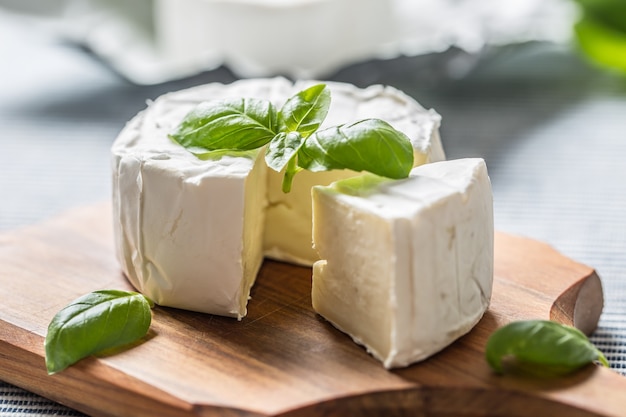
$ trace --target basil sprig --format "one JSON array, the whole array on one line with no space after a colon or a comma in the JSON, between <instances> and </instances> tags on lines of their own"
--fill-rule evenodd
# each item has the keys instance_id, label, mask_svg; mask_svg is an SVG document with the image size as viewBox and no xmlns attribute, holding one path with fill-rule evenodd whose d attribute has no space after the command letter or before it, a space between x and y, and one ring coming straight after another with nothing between
<instances>
[{"instance_id":1,"label":"basil sprig","mask_svg":"<svg viewBox=\"0 0 626 417\"><path fill-rule=\"evenodd\" d=\"M517 373L548 377L568 374L592 362L596 361L608 367L608 362L602 352L597 349L581 331L573 327L546 320L529 320L513 322L495 331L490 337L486 346L486 359L493 370L498 373Z\"/></svg>"},{"instance_id":2,"label":"basil sprig","mask_svg":"<svg viewBox=\"0 0 626 417\"><path fill-rule=\"evenodd\" d=\"M102 290L87 294L75 300L56 314L49 325L45 341L46 365L49 374L57 373L85 357L135 342L146 334L151 322L151 309L154 305L152 301L139 293L114 290Z\"/></svg>"},{"instance_id":3,"label":"basil sprig","mask_svg":"<svg viewBox=\"0 0 626 417\"><path fill-rule=\"evenodd\" d=\"M413 166L413 149L409 138L384 121L377 119L367 119L353 123L319 130L330 109L331 95L329 88L323 84L317 84L299 92L288 100L277 113L271 102L257 99L218 100L204 102L187 114L169 137L201 158L207 159L212 156L254 149L267 145L265 156L266 165L278 172L284 171L282 190L289 193L294 176L303 169L316 172L337 169L365 171L393 179L406 178Z\"/></svg>"},{"instance_id":4,"label":"basil sprig","mask_svg":"<svg viewBox=\"0 0 626 417\"><path fill-rule=\"evenodd\" d=\"M281 130L288 132L298 132L302 136L306 138L319 129L320 126L327 116L331 100L331 96L330 91L326 85L322 84L318 84L301 91L292 97L288 99L279 112L279 121Z\"/></svg>"},{"instance_id":5,"label":"basil sprig","mask_svg":"<svg viewBox=\"0 0 626 417\"><path fill-rule=\"evenodd\" d=\"M185 117L171 137L177 142L186 147L194 147L203 148L210 151L219 150L246 150L255 149L266 144L276 135L277 125L277 115L273 105L269 102L257 99L229 99L217 101L202 102Z\"/></svg>"}]
</instances>

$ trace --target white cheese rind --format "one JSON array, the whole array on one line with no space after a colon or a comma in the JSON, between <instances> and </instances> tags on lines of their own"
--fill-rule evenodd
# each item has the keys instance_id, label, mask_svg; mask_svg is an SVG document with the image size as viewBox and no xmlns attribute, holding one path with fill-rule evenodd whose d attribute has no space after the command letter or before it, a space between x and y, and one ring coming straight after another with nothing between
<instances>
[{"instance_id":1,"label":"white cheese rind","mask_svg":"<svg viewBox=\"0 0 626 417\"><path fill-rule=\"evenodd\" d=\"M312 248L311 187L356 175L348 170L317 173L301 172L296 177L290 195L281 192L282 174L269 169L264 165L262 149L257 158L227 157L214 161L202 161L166 137L189 111L202 101L230 97L253 97L271 100L279 109L287 98L314 82L293 83L283 78L257 80L245 80L226 85L214 83L161 96L126 126L112 146L114 227L117 254L125 274L136 288L162 305L240 318L245 315L249 291L264 256L310 266L318 257ZM331 108L324 127L371 117L383 118L411 138L418 163L445 159L438 133L440 116L432 110L425 110L411 98L392 88L379 86L362 89L343 83L328 83L332 93Z\"/></svg>"},{"instance_id":2,"label":"white cheese rind","mask_svg":"<svg viewBox=\"0 0 626 417\"><path fill-rule=\"evenodd\" d=\"M229 87L219 84L211 84L161 97L127 125L116 140L112 148L113 176L113 213L117 255L126 276L135 287L161 305L239 318L245 316L249 292L262 261L262 247L267 170L261 159L241 157L225 157L217 161L202 161L166 137L187 112L204 100L231 96L274 97L275 92L290 88L291 84L282 78L262 83L238 83Z\"/></svg>"},{"instance_id":3,"label":"white cheese rind","mask_svg":"<svg viewBox=\"0 0 626 417\"><path fill-rule=\"evenodd\" d=\"M493 205L491 188L485 163L482 159L464 159L430 164L413 169L410 179L399 181L369 181L369 177L338 182L329 187L315 187L313 191L314 210L314 241L322 259L314 264L312 300L315 310L363 346L387 368L403 367L426 358L439 351L470 330L480 319L488 307L492 289L493 271Z\"/></svg>"}]
</instances>

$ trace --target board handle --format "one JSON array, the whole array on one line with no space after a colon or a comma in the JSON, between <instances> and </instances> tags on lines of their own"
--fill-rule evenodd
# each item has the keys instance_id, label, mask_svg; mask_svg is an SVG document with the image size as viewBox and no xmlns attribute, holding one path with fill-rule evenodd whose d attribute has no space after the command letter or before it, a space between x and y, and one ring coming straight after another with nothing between
<instances>
[{"instance_id":1,"label":"board handle","mask_svg":"<svg viewBox=\"0 0 626 417\"><path fill-rule=\"evenodd\" d=\"M589 276L584 279L577 282L567 289L553 304L550 311L550 316L551 320L576 327L587 335L591 335L597 328L604 304L603 288L600 278L594 270Z\"/></svg>"}]
</instances>

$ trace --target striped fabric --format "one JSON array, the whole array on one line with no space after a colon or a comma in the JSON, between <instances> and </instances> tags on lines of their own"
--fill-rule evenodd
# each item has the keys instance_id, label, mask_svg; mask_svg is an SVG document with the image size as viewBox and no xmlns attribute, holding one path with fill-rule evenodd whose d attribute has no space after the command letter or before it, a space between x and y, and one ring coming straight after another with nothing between
<instances>
[{"instance_id":1,"label":"striped fabric","mask_svg":"<svg viewBox=\"0 0 626 417\"><path fill-rule=\"evenodd\" d=\"M626 154L626 94L619 97L607 95L595 96L563 103L548 119L517 132L513 129L500 139L504 142L476 152L487 154L493 187L496 229L537 239L549 243L570 258L594 267L602 280L606 304L598 328L591 340L604 352L611 365L616 371L626 375L626 165L623 159ZM447 137L460 137L465 132L465 140L479 142L465 127L454 125ZM510 111L494 102L491 114L498 115ZM449 157L461 156L454 152L448 152ZM530 100L526 105L531 106L535 104Z\"/></svg>"},{"instance_id":2,"label":"striped fabric","mask_svg":"<svg viewBox=\"0 0 626 417\"><path fill-rule=\"evenodd\" d=\"M23 390L0 381L0 416L5 417L58 416L83 416L83 414L48 400L37 395Z\"/></svg>"}]
</instances>

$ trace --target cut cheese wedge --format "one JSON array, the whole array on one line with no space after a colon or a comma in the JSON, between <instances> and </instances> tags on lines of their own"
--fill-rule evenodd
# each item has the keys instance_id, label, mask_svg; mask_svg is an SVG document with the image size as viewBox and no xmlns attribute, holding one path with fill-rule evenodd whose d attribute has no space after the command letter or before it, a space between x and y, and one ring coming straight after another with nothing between
<instances>
[{"instance_id":1,"label":"cut cheese wedge","mask_svg":"<svg viewBox=\"0 0 626 417\"><path fill-rule=\"evenodd\" d=\"M201 160L170 140L167 136L191 109L206 100L239 97L250 97L270 100L279 108L290 97L315 82L293 83L283 78L238 81L227 85L215 83L164 95L128 123L114 143L112 149L114 231L117 255L126 276L137 289L161 305L238 318L245 316L249 293L264 257L310 266L318 257L312 249L311 187L358 175L347 170L316 173L302 172L295 177L291 194L283 194L280 186L282 175L267 168L263 160L264 150L253 151L243 156L225 156L217 160ZM411 139L418 163L442 160L444 155L438 132L440 117L436 112L424 109L412 99L395 89L379 86L362 89L343 83L328 83L332 96L331 106L324 127L375 117L384 119Z\"/></svg>"},{"instance_id":2,"label":"cut cheese wedge","mask_svg":"<svg viewBox=\"0 0 626 417\"><path fill-rule=\"evenodd\" d=\"M491 187L485 163L482 159L460 159L429 164L414 168L409 179L392 182L369 174L313 188L314 242L321 259L314 264L312 296L314 309L339 329L348 334L388 368L403 367L436 353L470 330L480 319L488 307L492 289L493 271L493 207Z\"/></svg>"}]
</instances>

